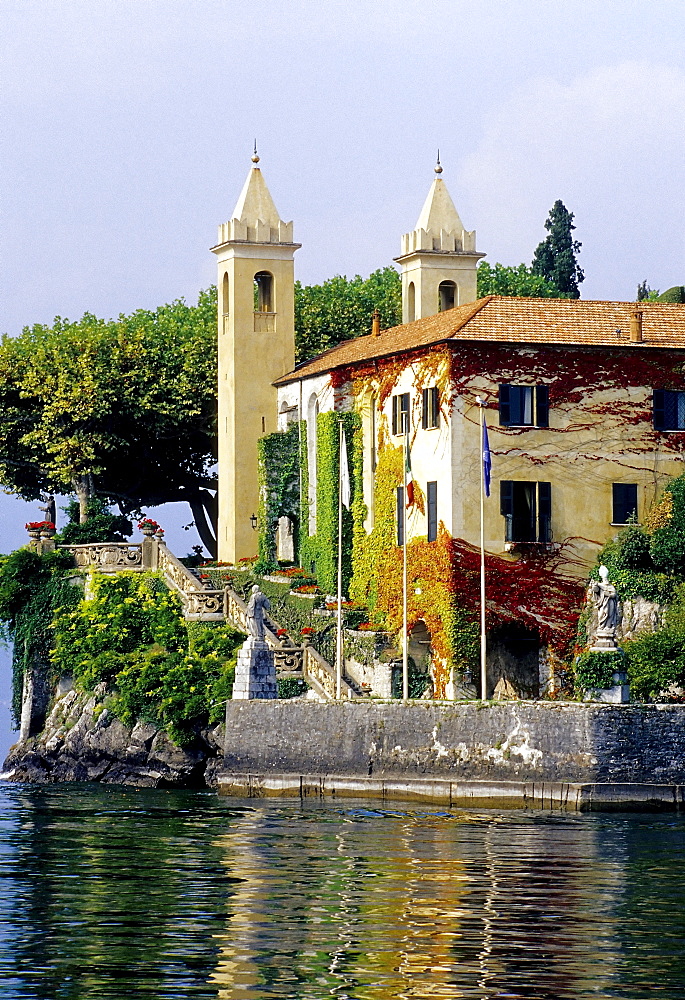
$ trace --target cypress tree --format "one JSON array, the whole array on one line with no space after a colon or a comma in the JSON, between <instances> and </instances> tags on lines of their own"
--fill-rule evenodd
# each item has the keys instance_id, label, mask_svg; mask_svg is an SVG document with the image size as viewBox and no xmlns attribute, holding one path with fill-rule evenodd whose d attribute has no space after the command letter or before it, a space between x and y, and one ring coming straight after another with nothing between
<instances>
[{"instance_id":1,"label":"cypress tree","mask_svg":"<svg viewBox=\"0 0 685 1000\"><path fill-rule=\"evenodd\" d=\"M577 262L576 255L581 250L581 243L572 237L574 214L568 211L561 200L556 200L545 223L545 228L549 234L538 246L535 252L532 264L533 273L540 275L562 292L572 298L580 298L579 284L584 280L584 274Z\"/></svg>"}]
</instances>

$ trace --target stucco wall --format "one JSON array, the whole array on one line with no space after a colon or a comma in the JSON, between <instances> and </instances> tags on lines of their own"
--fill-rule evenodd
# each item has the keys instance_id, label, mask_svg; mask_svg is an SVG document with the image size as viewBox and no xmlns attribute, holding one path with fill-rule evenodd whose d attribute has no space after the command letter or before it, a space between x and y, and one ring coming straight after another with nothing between
<instances>
[{"instance_id":1,"label":"stucco wall","mask_svg":"<svg viewBox=\"0 0 685 1000\"><path fill-rule=\"evenodd\" d=\"M225 769L236 772L326 773L355 776L447 778L458 780L685 783L685 706L583 705L572 703L512 702L496 704L372 703L252 702L228 702L226 722Z\"/></svg>"}]
</instances>

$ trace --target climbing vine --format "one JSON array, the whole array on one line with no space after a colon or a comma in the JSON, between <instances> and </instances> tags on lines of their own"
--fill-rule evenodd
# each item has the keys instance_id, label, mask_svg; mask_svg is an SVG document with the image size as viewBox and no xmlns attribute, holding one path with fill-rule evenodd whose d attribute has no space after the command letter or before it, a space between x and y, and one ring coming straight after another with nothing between
<instances>
[{"instance_id":1,"label":"climbing vine","mask_svg":"<svg viewBox=\"0 0 685 1000\"><path fill-rule=\"evenodd\" d=\"M298 424L292 424L287 431L269 434L258 441L258 471L259 493L258 524L259 530L257 570L266 573L278 567L276 547L276 531L280 517L289 517L295 533L295 551L297 551L297 532L300 521L300 429Z\"/></svg>"}]
</instances>

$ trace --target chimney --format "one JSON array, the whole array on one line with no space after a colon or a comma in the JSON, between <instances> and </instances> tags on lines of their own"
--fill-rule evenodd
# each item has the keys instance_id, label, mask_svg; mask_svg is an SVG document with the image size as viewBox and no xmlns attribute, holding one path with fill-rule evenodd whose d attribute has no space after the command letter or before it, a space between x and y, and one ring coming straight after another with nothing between
<instances>
[{"instance_id":1,"label":"chimney","mask_svg":"<svg viewBox=\"0 0 685 1000\"><path fill-rule=\"evenodd\" d=\"M378 309L375 309L373 314L372 321L371 335L375 337L380 336L380 314Z\"/></svg>"},{"instance_id":2,"label":"chimney","mask_svg":"<svg viewBox=\"0 0 685 1000\"><path fill-rule=\"evenodd\" d=\"M643 342L643 309L637 308L632 311L630 318L630 341L634 343Z\"/></svg>"}]
</instances>

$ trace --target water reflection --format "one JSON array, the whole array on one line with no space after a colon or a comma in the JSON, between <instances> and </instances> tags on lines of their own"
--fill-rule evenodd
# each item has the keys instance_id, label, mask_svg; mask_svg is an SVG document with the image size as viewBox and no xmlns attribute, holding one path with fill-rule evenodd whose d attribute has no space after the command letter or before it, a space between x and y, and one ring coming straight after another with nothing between
<instances>
[{"instance_id":1,"label":"water reflection","mask_svg":"<svg viewBox=\"0 0 685 1000\"><path fill-rule=\"evenodd\" d=\"M173 793L66 787L36 789L0 788L0 994L4 1000L83 1000L109 998L276 1000L466 997L532 1000L608 998L673 1000L685 994L684 821L676 817L444 812L313 804L221 800L209 793Z\"/></svg>"},{"instance_id":2,"label":"water reflection","mask_svg":"<svg viewBox=\"0 0 685 1000\"><path fill-rule=\"evenodd\" d=\"M652 934L648 961L626 948L626 916L638 895L656 888L639 879L628 848L642 827L648 843L657 843L659 831L668 831L680 848L667 876L668 892L677 899L683 884L682 825L657 820L655 830L638 818L532 816L528 814L425 814L352 809L303 811L295 825L289 811L269 804L236 822L221 841L227 873L241 879L229 903L229 916L215 978L222 1000L252 1000L257 997L317 998L326 995L355 998L503 997L542 1000L598 996L636 998L660 992L667 997L680 995L685 984L685 962L671 955L670 986L657 953L664 948ZM682 947L685 929L679 923L675 937Z\"/></svg>"}]
</instances>

